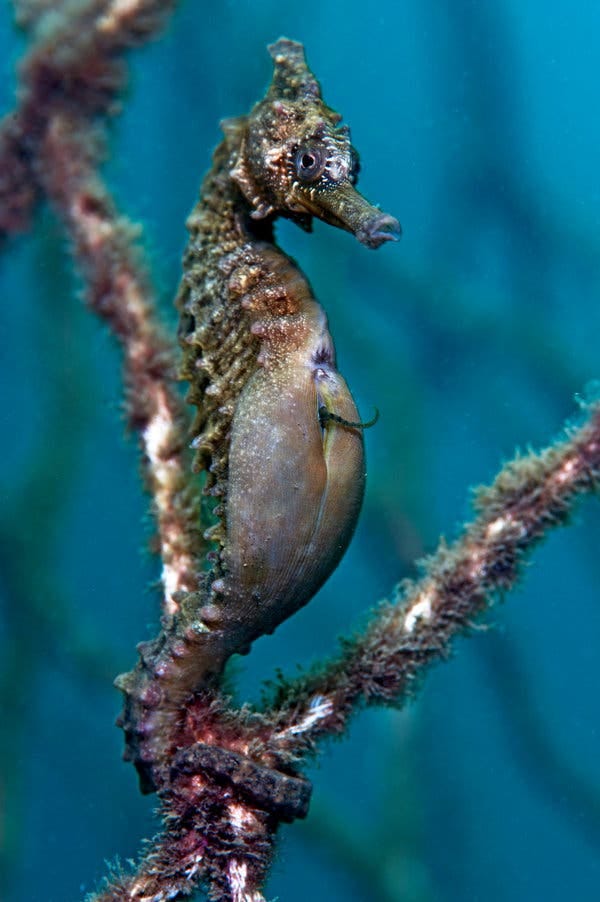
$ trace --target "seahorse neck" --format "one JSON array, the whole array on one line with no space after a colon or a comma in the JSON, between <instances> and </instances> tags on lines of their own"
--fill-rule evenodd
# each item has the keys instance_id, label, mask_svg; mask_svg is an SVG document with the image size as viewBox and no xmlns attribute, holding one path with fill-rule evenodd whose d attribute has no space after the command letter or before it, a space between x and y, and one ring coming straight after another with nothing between
<instances>
[{"instance_id":1,"label":"seahorse neck","mask_svg":"<svg viewBox=\"0 0 600 902\"><path fill-rule=\"evenodd\" d=\"M235 143L228 137L219 146L213 155L213 165L205 177L201 189L200 199L187 221L187 226L193 239L195 235L202 243L203 249L216 260L257 241L274 243L272 219L261 220L251 219L251 208L231 174L239 151L239 139Z\"/></svg>"}]
</instances>

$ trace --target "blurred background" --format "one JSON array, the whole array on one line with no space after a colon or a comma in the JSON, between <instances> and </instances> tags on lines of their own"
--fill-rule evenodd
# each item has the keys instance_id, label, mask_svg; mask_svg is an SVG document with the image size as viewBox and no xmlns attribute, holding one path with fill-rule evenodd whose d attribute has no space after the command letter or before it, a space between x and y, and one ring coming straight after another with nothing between
<instances>
[{"instance_id":1,"label":"blurred background","mask_svg":"<svg viewBox=\"0 0 600 902\"><path fill-rule=\"evenodd\" d=\"M172 307L186 235L184 222L219 137L218 120L243 113L262 95L272 72L265 45L282 34L303 41L327 102L343 114L362 158L361 190L403 223L404 239L375 253L318 222L310 236L285 223L277 231L283 248L296 256L328 313L340 364L366 418L378 407L381 421L367 433L368 492L357 534L340 568L312 603L237 663L239 700L260 700L261 683L281 667L287 674L335 651L337 639L364 624L367 610L403 577L416 575L415 560L436 546L440 533L451 539L468 516L471 487L490 480L515 449L544 446L577 411L577 400L597 377L600 328L600 122L598 115L600 4L512 0L384 0L367 7L354 1L293 4L262 2L182 3L162 39L130 56L132 76L122 115L113 123L106 177L123 211L141 223L164 318L174 323ZM119 360L113 341L83 307L57 222L43 209L31 234L11 241L0 258L0 325L2 465L0 479L0 897L7 902L75 902L97 885L109 863L137 857L142 839L156 831L152 798L140 797L133 768L121 762L122 736L113 724L121 702L111 680L136 661L135 644L158 632L157 565L146 549L151 531L134 442L123 435ZM285 828L267 892L268 899L361 902L597 900L600 892L600 670L600 505L590 498L579 507L570 529L559 531L537 550L518 589L485 620L495 628L456 643L454 658L430 671L418 700L402 712L374 708L355 717L348 737L328 746L310 773L316 787L308 821ZM6 3L0 9L0 110L11 110L21 41Z\"/></svg>"}]
</instances>

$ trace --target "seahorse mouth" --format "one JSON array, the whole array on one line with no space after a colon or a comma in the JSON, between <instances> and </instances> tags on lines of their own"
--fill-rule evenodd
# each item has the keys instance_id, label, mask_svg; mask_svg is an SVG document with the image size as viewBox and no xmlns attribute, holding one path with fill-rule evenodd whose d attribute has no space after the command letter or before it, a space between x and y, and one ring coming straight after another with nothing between
<instances>
[{"instance_id":1,"label":"seahorse mouth","mask_svg":"<svg viewBox=\"0 0 600 902\"><path fill-rule=\"evenodd\" d=\"M402 234L402 229L400 223L395 218L385 213L381 213L373 219L368 221L363 227L355 232L356 238L367 247L372 248L377 248L387 241L395 241L399 240Z\"/></svg>"},{"instance_id":2,"label":"seahorse mouth","mask_svg":"<svg viewBox=\"0 0 600 902\"><path fill-rule=\"evenodd\" d=\"M294 191L294 200L300 203L307 212L332 225L350 232L366 247L374 249L389 241L397 241L401 237L402 229L398 220L369 203L354 187L350 182L346 181L326 191Z\"/></svg>"}]
</instances>

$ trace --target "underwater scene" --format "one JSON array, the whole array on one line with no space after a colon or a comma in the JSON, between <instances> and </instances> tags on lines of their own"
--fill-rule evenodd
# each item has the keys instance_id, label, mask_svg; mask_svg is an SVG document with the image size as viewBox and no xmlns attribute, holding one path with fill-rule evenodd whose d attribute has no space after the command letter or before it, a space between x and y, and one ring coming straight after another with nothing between
<instances>
[{"instance_id":1,"label":"underwater scene","mask_svg":"<svg viewBox=\"0 0 600 902\"><path fill-rule=\"evenodd\" d=\"M2 902L161 901L168 898L298 902L591 902L600 898L600 505L590 487L598 465L587 458L588 481L563 524L564 509L549 510L543 524L551 528L526 554L516 586L498 575L487 606L463 617L447 644L405 647L419 665L399 704L357 691L356 712L334 738L319 738L318 752L279 770L260 758L281 791L312 783L309 811L264 809L280 823L265 885L245 881L254 857L230 870L227 886L199 854L169 896L165 889L103 889L103 880L128 871L161 831L153 761L143 763L150 714L135 715L138 688L119 682L131 708L126 718L146 717L137 740L127 735L138 772L124 758L117 676L136 668L138 642L143 656L159 655L162 561L145 483L160 499L161 478L142 473L136 428L151 459L147 398L125 400L119 335L137 366L128 317L118 326L103 300L85 304L86 278L93 269L94 243L83 249L66 236L65 221L77 215L65 186L78 180L77 162L60 155L74 135L46 132L48 109L77 121L83 108L89 125L74 143L81 160L102 158L99 171L120 215L140 228L122 241L140 248L172 347L189 308L179 299L187 221L217 146L237 139L232 118L247 115L283 66L274 111L294 102L290 43L279 44L280 62L266 48L281 37L302 43L326 105L342 115L360 161L333 120L342 164L320 161L315 145L298 144L293 202L274 227L293 285L306 302L305 277L326 314L340 372L353 399L339 401L338 389L316 395L322 438L343 463L332 538L308 543L291 609L247 629L229 663L225 683L235 709L276 697L281 684L340 654L403 580L417 580L440 542L452 543L474 516L474 489L491 484L506 461L562 440L600 399L600 4L529 0L282 3L23 0L0 7L0 354L3 453L0 494L0 898ZM246 218L257 247L271 261L270 219L284 209L274 187L260 197L252 141L235 177L255 214ZM81 65L82 84L53 81L54 66L69 58L69 34L96 27L106 40L106 58L124 60L122 73ZM244 447L255 440L254 430L279 431L287 403L243 395L250 416ZM312 191L314 173L356 188L370 202L352 211ZM201 617L219 623L220 593L235 570L232 537ZM256 791L249 776L221 839L229 855ZM347 551L335 567L359 506L365 464L335 438L365 440L366 484L362 509ZM309 305L320 343L315 355L327 372L337 373L319 309ZM201 764L225 795L235 783L222 759ZM101 203L80 209L81 221L109 217ZM198 273L204 264L203 221L198 226ZM319 91L304 73L304 101ZM409 623L418 640L423 605ZM131 30L120 44L114 20ZM105 139L93 131L110 114ZM53 61L30 47L52 47ZM251 829L271 829L267 815Z\"/></svg>"}]
</instances>

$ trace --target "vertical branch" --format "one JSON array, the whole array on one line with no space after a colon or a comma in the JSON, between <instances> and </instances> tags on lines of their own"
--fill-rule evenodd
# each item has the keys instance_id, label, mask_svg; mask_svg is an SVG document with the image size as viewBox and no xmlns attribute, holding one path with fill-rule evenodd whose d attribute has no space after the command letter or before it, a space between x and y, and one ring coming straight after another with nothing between
<instances>
[{"instance_id":1,"label":"vertical branch","mask_svg":"<svg viewBox=\"0 0 600 902\"><path fill-rule=\"evenodd\" d=\"M40 150L38 169L40 182L62 217L71 240L74 255L85 279L87 299L91 307L108 325L123 347L125 362L125 407L129 424L141 436L146 482L152 497L158 528L158 549L163 563L164 609L168 616L178 609L177 594L195 589L198 561L203 547L199 527L197 491L190 485L185 431L186 418L181 398L175 387L175 369L170 343L157 321L151 289L134 244L136 230L127 220L118 216L113 202L93 167L94 149L86 123L65 112L56 112L50 120Z\"/></svg>"},{"instance_id":2,"label":"vertical branch","mask_svg":"<svg viewBox=\"0 0 600 902\"><path fill-rule=\"evenodd\" d=\"M152 496L158 531L157 549L163 561L164 612L168 617L178 610L178 593L193 591L204 546L199 530L197 490L190 484L185 440L186 412L174 383L175 374L170 343L157 322L151 288L134 245L137 230L118 213L96 170L104 150L99 118L116 112L115 99L125 83L122 51L153 37L174 5L174 0L89 0L85 3L52 5L51 9L43 2L24 2L17 7L21 22L32 30L34 43L21 68L20 106L0 126L0 226L6 233L26 227L34 204L41 192L50 198L67 228L74 255L84 277L88 302L121 342L125 355L125 406L129 425L141 435L147 489Z\"/></svg>"},{"instance_id":3,"label":"vertical branch","mask_svg":"<svg viewBox=\"0 0 600 902\"><path fill-rule=\"evenodd\" d=\"M69 111L81 117L86 129L90 132L92 122L102 116L113 115L119 110L116 99L125 84L126 72L122 58L124 50L143 43L158 32L175 4L175 0L68 0L52 3L46 0L15 0L17 22L32 35L32 48L21 64L17 108L0 122L0 233L9 234L25 230L29 226L33 209L43 192L36 175L35 158L52 114L57 111ZM96 142L95 163L99 163L101 144Z\"/></svg>"},{"instance_id":4,"label":"vertical branch","mask_svg":"<svg viewBox=\"0 0 600 902\"><path fill-rule=\"evenodd\" d=\"M130 427L138 433L143 453L143 469L157 524L156 550L161 557L163 593L163 630L154 642L145 644L135 671L120 677L117 684L125 695L125 711L120 721L126 736L126 757L134 758L146 789L155 788L157 781L150 772L155 761L165 762L173 723L183 702L206 671L219 671L224 651L206 632L178 616L182 602L197 590L206 549L200 529L200 488L192 478L186 439L187 417L177 386L171 343L158 323L151 287L134 242L138 231L119 214L97 171L104 152L103 119L116 111L116 99L125 82L123 51L155 35L175 0L96 0L62 4L57 11L33 0L21 7L22 17L33 31L34 43L21 68L20 104L14 116L6 119L0 129L0 170L7 165L6 191L15 193L23 180L35 185L36 193L6 218L7 232L25 222L38 195L48 196L66 228L76 265L83 275L88 303L120 341L124 354L125 410Z\"/></svg>"}]
</instances>

